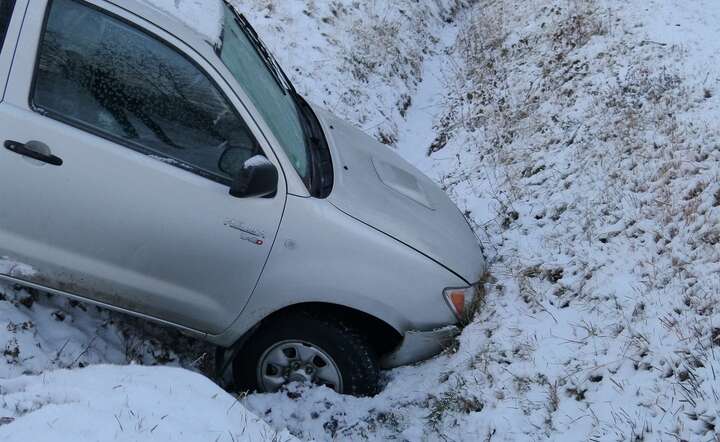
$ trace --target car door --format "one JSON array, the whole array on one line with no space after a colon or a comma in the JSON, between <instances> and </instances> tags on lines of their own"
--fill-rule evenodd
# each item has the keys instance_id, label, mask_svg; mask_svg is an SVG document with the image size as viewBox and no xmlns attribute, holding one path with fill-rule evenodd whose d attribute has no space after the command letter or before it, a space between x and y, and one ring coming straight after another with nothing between
<instances>
[{"instance_id":1,"label":"car door","mask_svg":"<svg viewBox=\"0 0 720 442\"><path fill-rule=\"evenodd\" d=\"M206 60L175 38L104 1L56 0L30 0L4 100L0 108L0 185L0 258L24 264L22 274L4 275L212 335L223 332L242 311L262 271L281 221L287 190L281 173L278 191L272 198L237 199L228 194L233 171L219 170L219 157L230 148L247 158L262 154L278 167L278 161L261 136L235 94Z\"/></svg>"}]
</instances>

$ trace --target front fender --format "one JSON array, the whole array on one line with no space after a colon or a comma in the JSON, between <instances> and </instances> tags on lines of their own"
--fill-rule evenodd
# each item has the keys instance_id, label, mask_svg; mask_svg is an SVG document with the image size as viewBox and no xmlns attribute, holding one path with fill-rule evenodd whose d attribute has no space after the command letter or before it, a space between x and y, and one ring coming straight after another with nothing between
<instances>
[{"instance_id":1,"label":"front fender","mask_svg":"<svg viewBox=\"0 0 720 442\"><path fill-rule=\"evenodd\" d=\"M456 323L456 319L445 302L442 292L445 287L462 286L464 281L432 260L385 234L348 216L325 200L289 196L284 217L267 264L251 298L242 313L225 332L209 339L220 345L230 345L258 322L276 311L296 304L314 302L340 305L364 312L385 322L403 335L409 330L428 330Z\"/></svg>"}]
</instances>

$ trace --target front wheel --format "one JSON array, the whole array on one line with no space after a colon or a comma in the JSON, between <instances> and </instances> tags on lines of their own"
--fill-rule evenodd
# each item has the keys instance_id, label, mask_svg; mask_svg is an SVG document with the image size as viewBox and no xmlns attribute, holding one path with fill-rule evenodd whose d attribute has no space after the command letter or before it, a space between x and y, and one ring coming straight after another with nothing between
<instances>
[{"instance_id":1,"label":"front wheel","mask_svg":"<svg viewBox=\"0 0 720 442\"><path fill-rule=\"evenodd\" d=\"M355 329L341 322L302 315L296 315L276 318L262 325L236 355L233 366L236 384L245 391L276 392L284 385L293 382L310 383L327 386L339 393L360 396L372 395L378 391L379 377L378 357L366 338Z\"/></svg>"}]
</instances>

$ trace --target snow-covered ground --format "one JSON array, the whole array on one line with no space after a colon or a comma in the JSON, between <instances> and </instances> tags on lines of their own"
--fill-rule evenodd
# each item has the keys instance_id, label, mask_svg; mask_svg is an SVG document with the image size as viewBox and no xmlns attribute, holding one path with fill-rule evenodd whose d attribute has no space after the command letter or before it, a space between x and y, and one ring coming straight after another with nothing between
<instances>
[{"instance_id":1,"label":"snow-covered ground","mask_svg":"<svg viewBox=\"0 0 720 442\"><path fill-rule=\"evenodd\" d=\"M385 372L386 389L374 398L342 397L324 388L291 387L288 392L244 397L240 403L275 428L308 440L717 440L720 332L720 127L720 2L710 0L629 2L618 0L425 0L323 1L237 0L303 93L386 142L444 186L477 227L493 263L484 306L454 350L425 363ZM1 383L0 415L16 419L0 428L0 435L34 419L32 411L23 415L6 398L5 385L32 385L26 390L42 395L42 377L52 377L48 391L65 391L68 382L93 375L79 366L101 363L171 363L202 372L207 348L161 329L67 301L7 288L0 300L0 318L9 324L0 333L5 358L0 360L0 378L12 378L26 372L40 376ZM172 375L152 367L146 376L134 368L97 368L98 389L109 397L96 399L114 435L120 430L112 415L122 412L122 401L106 387L124 376L137 379L138 391L165 391L166 382L200 382L177 370ZM173 407L173 396L155 394L163 407ZM123 429L138 424L123 410ZM196 390L206 398L212 387L205 383ZM56 368L73 368L70 372L39 374ZM227 417L222 413L213 429L222 428Z\"/></svg>"},{"instance_id":2,"label":"snow-covered ground","mask_svg":"<svg viewBox=\"0 0 720 442\"><path fill-rule=\"evenodd\" d=\"M0 440L44 442L71 441L186 441L191 442L206 441L290 442L297 439L285 431L274 430L238 403L236 398L223 391L205 377L189 371L175 368L130 366L124 367L99 365L81 369L56 371L36 376L25 376L9 380L0 380L0 415Z\"/></svg>"}]
</instances>

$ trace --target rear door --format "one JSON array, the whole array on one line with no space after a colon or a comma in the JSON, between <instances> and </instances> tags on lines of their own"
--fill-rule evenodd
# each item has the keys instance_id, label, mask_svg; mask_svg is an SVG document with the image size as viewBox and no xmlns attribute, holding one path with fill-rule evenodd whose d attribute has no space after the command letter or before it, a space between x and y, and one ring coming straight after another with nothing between
<instances>
[{"instance_id":1,"label":"rear door","mask_svg":"<svg viewBox=\"0 0 720 442\"><path fill-rule=\"evenodd\" d=\"M232 171L219 170L218 161L225 149L239 149L246 157L261 154L278 166L278 161L264 142L237 97L207 61L170 35L144 24L124 10L102 1L32 0L23 27L4 102L0 106L0 166L0 254L35 270L13 277L119 308L211 334L221 333L241 312L254 288L272 246L284 208L286 187L281 173L278 194L271 198L235 199L228 194Z\"/></svg>"}]
</instances>

